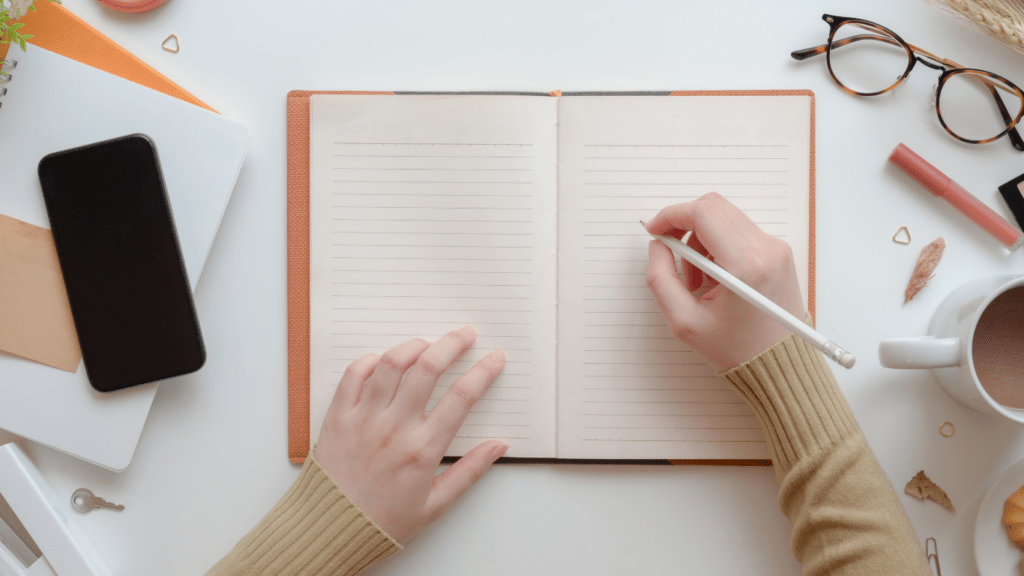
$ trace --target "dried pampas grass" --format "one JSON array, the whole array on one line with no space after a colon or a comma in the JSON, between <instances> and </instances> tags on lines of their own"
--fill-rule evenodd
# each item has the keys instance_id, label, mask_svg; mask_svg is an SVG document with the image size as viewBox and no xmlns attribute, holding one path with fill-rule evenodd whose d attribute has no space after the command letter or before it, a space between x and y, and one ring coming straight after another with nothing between
<instances>
[{"instance_id":1,"label":"dried pampas grass","mask_svg":"<svg viewBox=\"0 0 1024 576\"><path fill-rule=\"evenodd\" d=\"M934 271L938 265L942 257L945 247L945 243L944 238L940 237L923 248L908 285L905 292L905 299L904 304L908 303L927 283L934 275Z\"/></svg>"},{"instance_id":2,"label":"dried pampas grass","mask_svg":"<svg viewBox=\"0 0 1024 576\"><path fill-rule=\"evenodd\" d=\"M963 23L996 39L1001 41L1014 51L1024 55L1024 0L925 0L941 10L954 16Z\"/></svg>"}]
</instances>

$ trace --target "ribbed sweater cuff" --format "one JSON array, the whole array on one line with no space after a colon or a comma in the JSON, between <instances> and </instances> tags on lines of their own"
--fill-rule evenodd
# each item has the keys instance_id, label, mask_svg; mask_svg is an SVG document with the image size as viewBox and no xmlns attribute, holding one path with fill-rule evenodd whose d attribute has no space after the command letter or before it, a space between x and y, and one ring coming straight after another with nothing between
<instances>
[{"instance_id":1,"label":"ribbed sweater cuff","mask_svg":"<svg viewBox=\"0 0 1024 576\"><path fill-rule=\"evenodd\" d=\"M777 477L782 478L798 460L860 432L853 415L823 355L816 349L796 335L792 334L746 363L719 374L720 378L735 387L754 411L765 434L775 467Z\"/></svg>"},{"instance_id":2,"label":"ribbed sweater cuff","mask_svg":"<svg viewBox=\"0 0 1024 576\"><path fill-rule=\"evenodd\" d=\"M310 453L296 482L271 511L235 548L220 564L246 567L239 573L266 575L352 575L399 550L401 546L364 514L345 494ZM211 574L217 572L218 565Z\"/></svg>"}]
</instances>

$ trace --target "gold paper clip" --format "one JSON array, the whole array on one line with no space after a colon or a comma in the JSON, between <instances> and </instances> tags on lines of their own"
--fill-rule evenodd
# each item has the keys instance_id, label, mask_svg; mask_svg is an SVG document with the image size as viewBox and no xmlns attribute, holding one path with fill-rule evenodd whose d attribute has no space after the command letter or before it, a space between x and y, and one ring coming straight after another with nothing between
<instances>
[{"instance_id":1,"label":"gold paper clip","mask_svg":"<svg viewBox=\"0 0 1024 576\"><path fill-rule=\"evenodd\" d=\"M941 576L941 569L939 564L939 560L937 548L937 542L935 538L931 537L926 540L926 557L931 568L933 559L934 561L934 568L936 576ZM934 552L928 552L933 546L934 548Z\"/></svg>"},{"instance_id":2,"label":"gold paper clip","mask_svg":"<svg viewBox=\"0 0 1024 576\"><path fill-rule=\"evenodd\" d=\"M180 49L180 45L179 40L176 34L171 34L162 44L162 48L167 51L174 53L178 53ZM168 44L173 40L173 46Z\"/></svg>"}]
</instances>

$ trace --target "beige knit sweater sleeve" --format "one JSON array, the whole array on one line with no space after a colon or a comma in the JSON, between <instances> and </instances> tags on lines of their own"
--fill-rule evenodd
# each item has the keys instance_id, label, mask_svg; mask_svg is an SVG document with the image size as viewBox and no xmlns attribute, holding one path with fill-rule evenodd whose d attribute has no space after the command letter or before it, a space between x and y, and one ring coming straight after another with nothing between
<instances>
[{"instance_id":1,"label":"beige knit sweater sleeve","mask_svg":"<svg viewBox=\"0 0 1024 576\"><path fill-rule=\"evenodd\" d=\"M389 556L402 547L362 512L344 493L310 453L298 478L286 494L259 524L236 545L234 549L209 572L208 576L345 576L358 573L373 563Z\"/></svg>"},{"instance_id":2,"label":"beige knit sweater sleeve","mask_svg":"<svg viewBox=\"0 0 1024 576\"><path fill-rule=\"evenodd\" d=\"M806 575L857 576L930 575L921 546L889 482L864 439L823 355L800 339L792 335L750 361L719 376L737 388L755 412L768 441L780 488L779 506L793 523L792 548ZM398 550L400 546L372 522L345 495L310 454L296 483L261 523L212 569L209 576L352 575Z\"/></svg>"},{"instance_id":3,"label":"beige knit sweater sleeve","mask_svg":"<svg viewBox=\"0 0 1024 576\"><path fill-rule=\"evenodd\" d=\"M780 488L778 502L784 514L794 523L791 545L794 556L802 563L804 575L852 576L857 575L932 575L920 544L892 486L868 446L822 353L792 334L752 360L719 375L737 389L753 409L766 436Z\"/></svg>"}]
</instances>

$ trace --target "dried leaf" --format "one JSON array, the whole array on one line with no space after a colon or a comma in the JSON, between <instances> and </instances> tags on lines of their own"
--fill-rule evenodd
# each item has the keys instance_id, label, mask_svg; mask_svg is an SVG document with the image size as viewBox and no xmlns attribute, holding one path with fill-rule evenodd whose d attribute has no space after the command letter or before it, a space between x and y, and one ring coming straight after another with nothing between
<instances>
[{"instance_id":1,"label":"dried leaf","mask_svg":"<svg viewBox=\"0 0 1024 576\"><path fill-rule=\"evenodd\" d=\"M922 470L907 483L905 489L905 493L919 499L931 499L945 507L951 512L955 512L954 507L952 503L944 491L936 485L927 477Z\"/></svg>"},{"instance_id":2,"label":"dried leaf","mask_svg":"<svg viewBox=\"0 0 1024 576\"><path fill-rule=\"evenodd\" d=\"M941 259L945 246L944 238L940 237L923 248L912 275L905 293L905 298L904 305L908 302L919 292L934 275L934 271Z\"/></svg>"}]
</instances>

